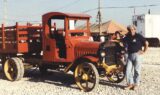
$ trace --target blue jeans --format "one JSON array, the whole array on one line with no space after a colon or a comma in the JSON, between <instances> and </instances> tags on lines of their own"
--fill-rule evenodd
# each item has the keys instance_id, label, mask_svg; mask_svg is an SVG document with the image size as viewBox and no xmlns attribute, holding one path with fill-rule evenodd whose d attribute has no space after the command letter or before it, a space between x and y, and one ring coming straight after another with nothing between
<instances>
[{"instance_id":1,"label":"blue jeans","mask_svg":"<svg viewBox=\"0 0 160 95\"><path fill-rule=\"evenodd\" d=\"M139 85L140 81L140 74L141 70L142 60L141 55L137 53L130 53L132 54L128 54L127 62L126 75L128 85L132 84L137 85Z\"/></svg>"}]
</instances>

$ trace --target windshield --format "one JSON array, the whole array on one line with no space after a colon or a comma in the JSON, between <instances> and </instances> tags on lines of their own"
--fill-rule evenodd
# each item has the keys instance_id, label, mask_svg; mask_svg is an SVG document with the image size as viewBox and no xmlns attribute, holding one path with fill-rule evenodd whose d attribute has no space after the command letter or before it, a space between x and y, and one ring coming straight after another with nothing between
<instances>
[{"instance_id":1,"label":"windshield","mask_svg":"<svg viewBox=\"0 0 160 95\"><path fill-rule=\"evenodd\" d=\"M87 20L69 20L69 30L87 30Z\"/></svg>"},{"instance_id":2,"label":"windshield","mask_svg":"<svg viewBox=\"0 0 160 95\"><path fill-rule=\"evenodd\" d=\"M70 32L69 36L75 37L76 36L87 36L87 32L86 34L87 28L87 20L83 20L75 19L76 20L71 19L70 21L69 19L69 30L73 32Z\"/></svg>"}]
</instances>

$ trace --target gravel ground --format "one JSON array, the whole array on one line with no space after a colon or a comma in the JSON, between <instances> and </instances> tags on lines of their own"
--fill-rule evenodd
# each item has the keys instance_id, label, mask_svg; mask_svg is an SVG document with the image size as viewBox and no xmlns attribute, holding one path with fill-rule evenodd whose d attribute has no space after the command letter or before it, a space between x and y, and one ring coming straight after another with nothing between
<instances>
[{"instance_id":1,"label":"gravel ground","mask_svg":"<svg viewBox=\"0 0 160 95\"><path fill-rule=\"evenodd\" d=\"M40 72L38 70L26 71L24 78L22 80L14 82L8 81L5 79L3 74L1 72L0 75L0 95L47 95L160 95L160 59L158 58L160 55L160 48L150 48L148 52L144 55L143 54L144 59L144 63L142 67L142 71L141 84L138 89L134 91L132 90L123 90L122 88L126 83L125 79L122 83L118 84L115 84L107 82L107 80L103 79L101 79L100 84L97 89L87 93L79 90L74 81L74 79L72 75L70 74L65 74L61 72L59 72L49 71L46 76L41 76Z\"/></svg>"}]
</instances>

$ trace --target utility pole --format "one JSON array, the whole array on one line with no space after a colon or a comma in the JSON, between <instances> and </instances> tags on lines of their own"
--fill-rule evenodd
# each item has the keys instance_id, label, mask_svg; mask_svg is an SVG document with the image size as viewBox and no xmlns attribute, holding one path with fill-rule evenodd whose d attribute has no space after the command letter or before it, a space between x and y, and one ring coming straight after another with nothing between
<instances>
[{"instance_id":1,"label":"utility pole","mask_svg":"<svg viewBox=\"0 0 160 95\"><path fill-rule=\"evenodd\" d=\"M151 10L149 8L148 10L148 14L151 14Z\"/></svg>"},{"instance_id":2,"label":"utility pole","mask_svg":"<svg viewBox=\"0 0 160 95\"><path fill-rule=\"evenodd\" d=\"M99 27L99 35L102 35L101 26L102 21L101 8L101 0L98 0L98 12L97 16Z\"/></svg>"},{"instance_id":3,"label":"utility pole","mask_svg":"<svg viewBox=\"0 0 160 95\"><path fill-rule=\"evenodd\" d=\"M132 21L133 25L137 26L136 25L136 9L137 8L133 7L133 12Z\"/></svg>"},{"instance_id":4,"label":"utility pole","mask_svg":"<svg viewBox=\"0 0 160 95\"><path fill-rule=\"evenodd\" d=\"M136 8L134 6L134 17L136 14Z\"/></svg>"},{"instance_id":5,"label":"utility pole","mask_svg":"<svg viewBox=\"0 0 160 95\"><path fill-rule=\"evenodd\" d=\"M6 19L7 21L7 0L3 0L3 24L7 25L5 24L7 24Z\"/></svg>"}]
</instances>

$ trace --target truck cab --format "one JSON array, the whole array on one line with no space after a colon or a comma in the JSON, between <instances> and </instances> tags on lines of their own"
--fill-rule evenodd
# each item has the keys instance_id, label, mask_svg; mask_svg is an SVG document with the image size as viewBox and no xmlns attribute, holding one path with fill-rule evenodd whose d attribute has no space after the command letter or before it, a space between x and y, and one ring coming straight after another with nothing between
<instances>
[{"instance_id":1,"label":"truck cab","mask_svg":"<svg viewBox=\"0 0 160 95\"><path fill-rule=\"evenodd\" d=\"M89 41L90 36L90 32L89 25L90 16L85 14L77 14L65 13L55 12L51 12L44 15L43 16L43 28L44 32L43 37L43 60L47 62L70 62L74 61L75 57L75 45L79 42L85 41ZM55 56L52 56L53 55Z\"/></svg>"}]
</instances>

